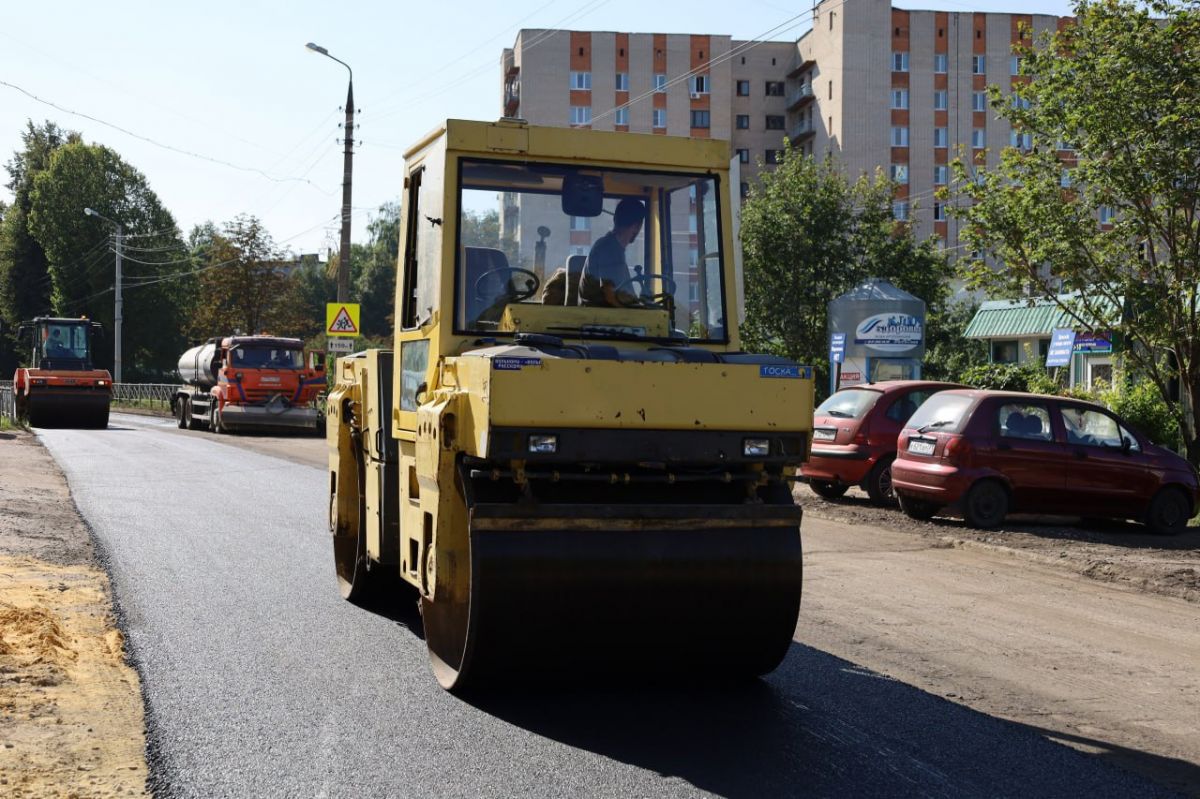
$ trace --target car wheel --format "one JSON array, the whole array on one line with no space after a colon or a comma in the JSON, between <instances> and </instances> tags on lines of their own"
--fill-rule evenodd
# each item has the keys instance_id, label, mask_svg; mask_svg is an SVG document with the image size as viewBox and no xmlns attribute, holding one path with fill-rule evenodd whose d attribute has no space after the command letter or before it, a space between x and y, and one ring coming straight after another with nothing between
<instances>
[{"instance_id":1,"label":"car wheel","mask_svg":"<svg viewBox=\"0 0 1200 799\"><path fill-rule=\"evenodd\" d=\"M1177 535L1186 529L1191 509L1187 497L1180 491L1174 488L1164 488L1155 495L1146 512L1144 523L1154 533L1164 535Z\"/></svg>"},{"instance_id":2,"label":"car wheel","mask_svg":"<svg viewBox=\"0 0 1200 799\"><path fill-rule=\"evenodd\" d=\"M891 470L893 458L887 457L877 462L868 475L865 482L865 488L872 503L881 506L887 506L895 504L896 498L892 482L892 474Z\"/></svg>"},{"instance_id":3,"label":"car wheel","mask_svg":"<svg viewBox=\"0 0 1200 799\"><path fill-rule=\"evenodd\" d=\"M928 521L940 510L940 506L932 502L909 497L899 494L898 499L901 510L910 518L922 521Z\"/></svg>"},{"instance_id":4,"label":"car wheel","mask_svg":"<svg viewBox=\"0 0 1200 799\"><path fill-rule=\"evenodd\" d=\"M963 506L963 513L968 526L987 529L996 527L1002 523L1008 511L1009 501L1007 490L1001 483L995 480L983 480L973 485L966 495Z\"/></svg>"},{"instance_id":5,"label":"car wheel","mask_svg":"<svg viewBox=\"0 0 1200 799\"><path fill-rule=\"evenodd\" d=\"M842 497L847 491L849 487L848 485L824 481L810 481L809 485L813 492L824 499L833 500Z\"/></svg>"}]
</instances>

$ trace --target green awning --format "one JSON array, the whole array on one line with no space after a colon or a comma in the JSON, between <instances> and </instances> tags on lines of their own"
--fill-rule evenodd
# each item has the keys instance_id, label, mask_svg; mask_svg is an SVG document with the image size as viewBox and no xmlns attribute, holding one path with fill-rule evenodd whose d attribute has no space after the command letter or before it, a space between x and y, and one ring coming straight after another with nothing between
<instances>
[{"instance_id":1,"label":"green awning","mask_svg":"<svg viewBox=\"0 0 1200 799\"><path fill-rule=\"evenodd\" d=\"M977 339L1015 338L1039 336L1049 337L1055 328L1079 328L1078 322L1052 301L1040 298L1033 300L999 300L987 301L982 304L965 331L965 338ZM1073 301L1077 301L1078 295L1061 295L1060 300L1069 305ZM1112 304L1105 299L1102 304L1108 309L1114 309Z\"/></svg>"}]
</instances>

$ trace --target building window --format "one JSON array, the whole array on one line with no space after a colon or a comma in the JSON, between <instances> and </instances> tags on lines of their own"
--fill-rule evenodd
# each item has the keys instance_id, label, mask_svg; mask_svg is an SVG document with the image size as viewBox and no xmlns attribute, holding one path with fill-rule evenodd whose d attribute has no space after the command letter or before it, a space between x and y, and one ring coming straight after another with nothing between
<instances>
[{"instance_id":1,"label":"building window","mask_svg":"<svg viewBox=\"0 0 1200 799\"><path fill-rule=\"evenodd\" d=\"M570 255L578 255L587 256L589 248L581 245L575 245L570 247Z\"/></svg>"},{"instance_id":2,"label":"building window","mask_svg":"<svg viewBox=\"0 0 1200 799\"><path fill-rule=\"evenodd\" d=\"M934 165L934 185L945 185L948 181L948 165Z\"/></svg>"},{"instance_id":3,"label":"building window","mask_svg":"<svg viewBox=\"0 0 1200 799\"><path fill-rule=\"evenodd\" d=\"M933 103L934 110L947 110L948 106L948 92L945 90L937 90L934 92Z\"/></svg>"},{"instance_id":4,"label":"building window","mask_svg":"<svg viewBox=\"0 0 1200 799\"><path fill-rule=\"evenodd\" d=\"M1056 150L1063 152L1073 152L1074 148L1071 143L1063 139L1059 139L1056 143Z\"/></svg>"},{"instance_id":5,"label":"building window","mask_svg":"<svg viewBox=\"0 0 1200 799\"><path fill-rule=\"evenodd\" d=\"M652 128L666 128L666 109L652 109Z\"/></svg>"},{"instance_id":6,"label":"building window","mask_svg":"<svg viewBox=\"0 0 1200 799\"><path fill-rule=\"evenodd\" d=\"M894 52L892 55L892 71L897 72L909 72L909 52Z\"/></svg>"},{"instance_id":7,"label":"building window","mask_svg":"<svg viewBox=\"0 0 1200 799\"><path fill-rule=\"evenodd\" d=\"M750 194L750 188L749 183L744 181L740 183L740 196L743 198L747 198Z\"/></svg>"},{"instance_id":8,"label":"building window","mask_svg":"<svg viewBox=\"0 0 1200 799\"><path fill-rule=\"evenodd\" d=\"M785 117L781 115L767 115L765 118L765 130L783 130L785 127Z\"/></svg>"},{"instance_id":9,"label":"building window","mask_svg":"<svg viewBox=\"0 0 1200 799\"><path fill-rule=\"evenodd\" d=\"M692 81L692 92L698 94L708 94L710 91L710 78L708 74L694 75Z\"/></svg>"},{"instance_id":10,"label":"building window","mask_svg":"<svg viewBox=\"0 0 1200 799\"><path fill-rule=\"evenodd\" d=\"M707 110L691 110L691 120L690 124L692 128L710 128L710 112Z\"/></svg>"},{"instance_id":11,"label":"building window","mask_svg":"<svg viewBox=\"0 0 1200 799\"><path fill-rule=\"evenodd\" d=\"M933 215L934 221L940 222L946 220L945 205L939 202L935 202L933 205Z\"/></svg>"},{"instance_id":12,"label":"building window","mask_svg":"<svg viewBox=\"0 0 1200 799\"><path fill-rule=\"evenodd\" d=\"M736 83L736 90L737 96L750 96L750 80L738 80Z\"/></svg>"},{"instance_id":13,"label":"building window","mask_svg":"<svg viewBox=\"0 0 1200 799\"><path fill-rule=\"evenodd\" d=\"M1010 74L1015 76L1020 74L1021 59L1019 56L1013 55L1010 59Z\"/></svg>"},{"instance_id":14,"label":"building window","mask_svg":"<svg viewBox=\"0 0 1200 799\"><path fill-rule=\"evenodd\" d=\"M891 93L891 109L908 109L909 105L909 93L907 89L893 89Z\"/></svg>"},{"instance_id":15,"label":"building window","mask_svg":"<svg viewBox=\"0 0 1200 799\"><path fill-rule=\"evenodd\" d=\"M615 91L629 91L629 80L628 73L622 72L618 72L615 76Z\"/></svg>"},{"instance_id":16,"label":"building window","mask_svg":"<svg viewBox=\"0 0 1200 799\"><path fill-rule=\"evenodd\" d=\"M944 74L948 72L948 54L944 53L934 53L933 70L935 73Z\"/></svg>"},{"instance_id":17,"label":"building window","mask_svg":"<svg viewBox=\"0 0 1200 799\"><path fill-rule=\"evenodd\" d=\"M906 201L895 201L893 204L893 216L896 221L907 221L909 217L909 203Z\"/></svg>"},{"instance_id":18,"label":"building window","mask_svg":"<svg viewBox=\"0 0 1200 799\"><path fill-rule=\"evenodd\" d=\"M984 75L986 72L986 57L983 55L972 55L972 73L975 75Z\"/></svg>"},{"instance_id":19,"label":"building window","mask_svg":"<svg viewBox=\"0 0 1200 799\"><path fill-rule=\"evenodd\" d=\"M1111 206L1103 205L1099 207L1099 218L1100 224L1111 224L1115 216L1115 210Z\"/></svg>"},{"instance_id":20,"label":"building window","mask_svg":"<svg viewBox=\"0 0 1200 799\"><path fill-rule=\"evenodd\" d=\"M591 123L592 114L592 110L590 106L571 106L570 111L570 125L586 125Z\"/></svg>"},{"instance_id":21,"label":"building window","mask_svg":"<svg viewBox=\"0 0 1200 799\"><path fill-rule=\"evenodd\" d=\"M898 184L904 185L909 182L909 168L907 164L899 163L894 163L890 165L890 177L892 181Z\"/></svg>"},{"instance_id":22,"label":"building window","mask_svg":"<svg viewBox=\"0 0 1200 799\"><path fill-rule=\"evenodd\" d=\"M590 231L590 217L580 217L572 216L570 219L570 230L575 231Z\"/></svg>"},{"instance_id":23,"label":"building window","mask_svg":"<svg viewBox=\"0 0 1200 799\"><path fill-rule=\"evenodd\" d=\"M1018 354L1019 350L1017 341L1013 340L993 340L991 350L993 363L1016 363L1018 360Z\"/></svg>"},{"instance_id":24,"label":"building window","mask_svg":"<svg viewBox=\"0 0 1200 799\"><path fill-rule=\"evenodd\" d=\"M1060 187L1065 188L1070 188L1073 183L1070 170L1065 168L1061 171L1060 178Z\"/></svg>"},{"instance_id":25,"label":"building window","mask_svg":"<svg viewBox=\"0 0 1200 799\"><path fill-rule=\"evenodd\" d=\"M765 152L765 163L770 164L780 164L783 160L783 151L779 149L767 149Z\"/></svg>"},{"instance_id":26,"label":"building window","mask_svg":"<svg viewBox=\"0 0 1200 799\"><path fill-rule=\"evenodd\" d=\"M655 73L653 80L654 92L666 92L667 76L663 73Z\"/></svg>"},{"instance_id":27,"label":"building window","mask_svg":"<svg viewBox=\"0 0 1200 799\"><path fill-rule=\"evenodd\" d=\"M749 149L744 148L740 148L736 150L738 158L739 163L748 164L750 160L749 155Z\"/></svg>"},{"instance_id":28,"label":"building window","mask_svg":"<svg viewBox=\"0 0 1200 799\"><path fill-rule=\"evenodd\" d=\"M945 127L938 127L933 129L933 146L936 148L944 148L948 147L948 129Z\"/></svg>"},{"instance_id":29,"label":"building window","mask_svg":"<svg viewBox=\"0 0 1200 799\"><path fill-rule=\"evenodd\" d=\"M908 147L909 131L906 126L894 126L891 130L891 146L896 147Z\"/></svg>"},{"instance_id":30,"label":"building window","mask_svg":"<svg viewBox=\"0 0 1200 799\"><path fill-rule=\"evenodd\" d=\"M1010 100L1012 109L1029 110L1031 106L1031 102L1029 98L1023 98L1016 94L1012 94Z\"/></svg>"},{"instance_id":31,"label":"building window","mask_svg":"<svg viewBox=\"0 0 1200 799\"><path fill-rule=\"evenodd\" d=\"M1024 133L1016 131L1011 132L1011 146L1026 151L1031 150L1033 145L1032 134L1027 132Z\"/></svg>"},{"instance_id":32,"label":"building window","mask_svg":"<svg viewBox=\"0 0 1200 799\"><path fill-rule=\"evenodd\" d=\"M974 128L972 131L972 147L976 149L981 149L986 147L986 130L982 128Z\"/></svg>"},{"instance_id":33,"label":"building window","mask_svg":"<svg viewBox=\"0 0 1200 799\"><path fill-rule=\"evenodd\" d=\"M750 128L750 115L736 115L735 125L737 129L745 130Z\"/></svg>"},{"instance_id":34,"label":"building window","mask_svg":"<svg viewBox=\"0 0 1200 799\"><path fill-rule=\"evenodd\" d=\"M785 84L781 81L765 81L765 95L781 97L785 95Z\"/></svg>"},{"instance_id":35,"label":"building window","mask_svg":"<svg viewBox=\"0 0 1200 799\"><path fill-rule=\"evenodd\" d=\"M570 89L575 90L591 90L591 76L590 72L578 71L572 71L570 74Z\"/></svg>"},{"instance_id":36,"label":"building window","mask_svg":"<svg viewBox=\"0 0 1200 799\"><path fill-rule=\"evenodd\" d=\"M629 123L629 110L628 106L619 106L615 112L615 119L614 121L616 125L623 125L627 126Z\"/></svg>"},{"instance_id":37,"label":"building window","mask_svg":"<svg viewBox=\"0 0 1200 799\"><path fill-rule=\"evenodd\" d=\"M982 91L977 91L972 93L972 110L976 112L982 112L986 111L988 106L987 97L987 93Z\"/></svg>"}]
</instances>

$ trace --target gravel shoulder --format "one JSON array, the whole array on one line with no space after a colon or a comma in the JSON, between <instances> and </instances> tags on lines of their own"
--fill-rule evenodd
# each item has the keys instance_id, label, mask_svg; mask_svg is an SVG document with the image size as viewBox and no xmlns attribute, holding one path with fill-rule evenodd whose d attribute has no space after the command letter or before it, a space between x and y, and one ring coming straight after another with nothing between
<instances>
[{"instance_id":1,"label":"gravel shoulder","mask_svg":"<svg viewBox=\"0 0 1200 799\"><path fill-rule=\"evenodd\" d=\"M94 552L88 528L80 518L60 470L34 436L22 431L0 431L0 743L0 796L13 797L123 797L147 795L143 711L138 674L126 662L124 640L115 620L109 581Z\"/></svg>"},{"instance_id":2,"label":"gravel shoulder","mask_svg":"<svg viewBox=\"0 0 1200 799\"><path fill-rule=\"evenodd\" d=\"M939 517L927 522L910 519L896 508L875 507L857 487L838 500L824 500L805 486L798 486L795 494L808 516L853 525L869 525L907 534L946 546L987 549L1035 561L1116 586L1200 603L1200 527L1191 527L1178 537L1149 534L1141 525L1125 522L1108 522L1084 527L1072 517L1013 515L998 530L972 530L959 518Z\"/></svg>"}]
</instances>

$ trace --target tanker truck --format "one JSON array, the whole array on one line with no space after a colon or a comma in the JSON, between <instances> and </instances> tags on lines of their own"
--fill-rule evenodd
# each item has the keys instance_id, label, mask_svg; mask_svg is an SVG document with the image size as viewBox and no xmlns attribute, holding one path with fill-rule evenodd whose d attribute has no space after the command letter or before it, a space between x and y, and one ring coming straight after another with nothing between
<instances>
[{"instance_id":1,"label":"tanker truck","mask_svg":"<svg viewBox=\"0 0 1200 799\"><path fill-rule=\"evenodd\" d=\"M171 409L180 429L207 429L216 433L244 430L317 430L320 415L313 402L326 386L323 354L315 351L306 352L300 339L256 335L211 338L203 344L187 350L179 360L177 370L183 383L171 397Z\"/></svg>"}]
</instances>

